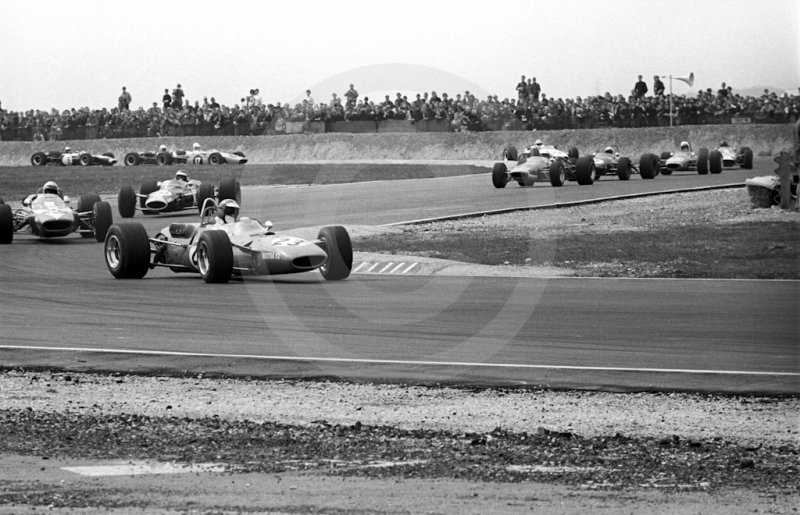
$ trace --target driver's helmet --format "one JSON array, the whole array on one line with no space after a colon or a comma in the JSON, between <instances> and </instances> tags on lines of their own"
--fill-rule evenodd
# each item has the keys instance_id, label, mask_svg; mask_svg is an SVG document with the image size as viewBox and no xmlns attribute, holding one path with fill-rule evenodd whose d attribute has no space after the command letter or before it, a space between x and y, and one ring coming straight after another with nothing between
<instances>
[{"instance_id":1,"label":"driver's helmet","mask_svg":"<svg viewBox=\"0 0 800 515\"><path fill-rule=\"evenodd\" d=\"M725 141L723 141L720 143L720 147L727 147L729 146L727 142Z\"/></svg>"},{"instance_id":2,"label":"driver's helmet","mask_svg":"<svg viewBox=\"0 0 800 515\"><path fill-rule=\"evenodd\" d=\"M188 182L189 181L188 176L184 171L180 170L175 174L175 180L179 180L184 182Z\"/></svg>"},{"instance_id":3,"label":"driver's helmet","mask_svg":"<svg viewBox=\"0 0 800 515\"><path fill-rule=\"evenodd\" d=\"M71 152L71 148L69 146L65 146L63 152L63 153L67 153Z\"/></svg>"},{"instance_id":4,"label":"driver's helmet","mask_svg":"<svg viewBox=\"0 0 800 515\"><path fill-rule=\"evenodd\" d=\"M46 194L55 194L57 195L59 191L59 188L57 184L53 181L49 181L44 184L43 189L43 193Z\"/></svg>"},{"instance_id":5,"label":"driver's helmet","mask_svg":"<svg viewBox=\"0 0 800 515\"><path fill-rule=\"evenodd\" d=\"M196 151L201 149L201 145L199 143L195 142L192 147L194 151L195 150Z\"/></svg>"},{"instance_id":6,"label":"driver's helmet","mask_svg":"<svg viewBox=\"0 0 800 515\"><path fill-rule=\"evenodd\" d=\"M690 150L690 146L688 142L684 141L682 143L681 141L680 148L682 150Z\"/></svg>"},{"instance_id":7,"label":"driver's helmet","mask_svg":"<svg viewBox=\"0 0 800 515\"><path fill-rule=\"evenodd\" d=\"M231 216L235 222L240 207L238 203L232 199L227 199L220 202L218 209L218 215L221 219L225 220L226 216Z\"/></svg>"},{"instance_id":8,"label":"driver's helmet","mask_svg":"<svg viewBox=\"0 0 800 515\"><path fill-rule=\"evenodd\" d=\"M540 147L544 144L543 143L541 139L537 139L534 144L535 146Z\"/></svg>"},{"instance_id":9,"label":"driver's helmet","mask_svg":"<svg viewBox=\"0 0 800 515\"><path fill-rule=\"evenodd\" d=\"M167 149L166 145L163 144L159 146L159 151L162 152L166 152L167 150Z\"/></svg>"},{"instance_id":10,"label":"driver's helmet","mask_svg":"<svg viewBox=\"0 0 800 515\"><path fill-rule=\"evenodd\" d=\"M614 153L614 149L610 146L605 148L604 152L608 154L612 154Z\"/></svg>"}]
</instances>

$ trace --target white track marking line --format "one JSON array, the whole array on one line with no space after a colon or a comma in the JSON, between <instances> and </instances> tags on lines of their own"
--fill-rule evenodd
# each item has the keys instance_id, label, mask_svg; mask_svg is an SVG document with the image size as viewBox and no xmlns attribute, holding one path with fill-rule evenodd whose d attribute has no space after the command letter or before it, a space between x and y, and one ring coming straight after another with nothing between
<instances>
[{"instance_id":1,"label":"white track marking line","mask_svg":"<svg viewBox=\"0 0 800 515\"><path fill-rule=\"evenodd\" d=\"M107 465L63 467L60 469L84 476L111 476L134 475L165 474L189 473L212 472L224 472L226 468L222 465L210 463L202 464L182 465L170 463L149 463L132 462L123 464Z\"/></svg>"},{"instance_id":2,"label":"white track marking line","mask_svg":"<svg viewBox=\"0 0 800 515\"><path fill-rule=\"evenodd\" d=\"M402 267L406 263L402 262L399 264L389 272L391 274L395 272Z\"/></svg>"},{"instance_id":3,"label":"white track marking line","mask_svg":"<svg viewBox=\"0 0 800 515\"><path fill-rule=\"evenodd\" d=\"M361 264L352 271L352 273L355 273L359 271L363 266L367 264L367 262L362 262Z\"/></svg>"},{"instance_id":4,"label":"white track marking line","mask_svg":"<svg viewBox=\"0 0 800 515\"><path fill-rule=\"evenodd\" d=\"M385 267L381 269L378 273L383 273L394 264L393 262L389 262Z\"/></svg>"},{"instance_id":5,"label":"white track marking line","mask_svg":"<svg viewBox=\"0 0 800 515\"><path fill-rule=\"evenodd\" d=\"M412 268L416 267L419 263L415 262L416 263L413 263L406 269L401 273L404 274L405 274L409 272Z\"/></svg>"},{"instance_id":6,"label":"white track marking line","mask_svg":"<svg viewBox=\"0 0 800 515\"><path fill-rule=\"evenodd\" d=\"M776 372L674 369L634 367L597 367L583 366L487 363L432 361L396 360L365 359L282 356L236 354L195 353L172 351L151 351L95 348L26 346L0 345L0 349L35 350L74 352L108 353L115 354L213 358L236 359L250 359L284 361L304 361L342 363L386 364L395 365L436 366L467 367L506 368L557 370L605 371L616 372L647 372L692 374L800 377L800 372Z\"/></svg>"},{"instance_id":7,"label":"white track marking line","mask_svg":"<svg viewBox=\"0 0 800 515\"><path fill-rule=\"evenodd\" d=\"M368 269L365 272L369 273L370 272L377 267L380 263L375 263Z\"/></svg>"}]
</instances>

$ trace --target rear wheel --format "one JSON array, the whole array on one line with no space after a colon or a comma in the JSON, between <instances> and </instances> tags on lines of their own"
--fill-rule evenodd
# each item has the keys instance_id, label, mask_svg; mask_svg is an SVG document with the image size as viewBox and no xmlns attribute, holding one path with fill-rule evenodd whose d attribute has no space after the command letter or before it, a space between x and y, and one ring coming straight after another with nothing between
<instances>
[{"instance_id":1,"label":"rear wheel","mask_svg":"<svg viewBox=\"0 0 800 515\"><path fill-rule=\"evenodd\" d=\"M86 195L80 196L78 202L77 207L77 211L81 213L86 212L92 212L93 207L96 203L101 201L100 195L95 194Z\"/></svg>"},{"instance_id":2,"label":"rear wheel","mask_svg":"<svg viewBox=\"0 0 800 515\"><path fill-rule=\"evenodd\" d=\"M343 226L328 226L322 228L318 235L318 239L322 241L320 246L329 254L325 264L320 267L320 272L326 280L341 280L347 278L351 272L353 256L351 240L347 231Z\"/></svg>"},{"instance_id":3,"label":"rear wheel","mask_svg":"<svg viewBox=\"0 0 800 515\"><path fill-rule=\"evenodd\" d=\"M225 164L226 162L222 156L217 152L213 152L215 153L210 154L208 160L210 165L218 165Z\"/></svg>"},{"instance_id":4,"label":"rear wheel","mask_svg":"<svg viewBox=\"0 0 800 515\"><path fill-rule=\"evenodd\" d=\"M113 225L108 229L104 245L104 255L108 269L115 278L122 279L138 279L144 277L149 269L150 251L150 245L146 229L139 223L128 222Z\"/></svg>"},{"instance_id":5,"label":"rear wheel","mask_svg":"<svg viewBox=\"0 0 800 515\"><path fill-rule=\"evenodd\" d=\"M31 160L31 164L34 166L45 166L48 160L47 155L43 152L37 152L32 155Z\"/></svg>"},{"instance_id":6,"label":"rear wheel","mask_svg":"<svg viewBox=\"0 0 800 515\"><path fill-rule=\"evenodd\" d=\"M13 242L14 224L14 219L13 212L10 206L0 202L0 244L9 244Z\"/></svg>"},{"instance_id":7,"label":"rear wheel","mask_svg":"<svg viewBox=\"0 0 800 515\"><path fill-rule=\"evenodd\" d=\"M709 169L710 173L714 174L718 174L722 172L723 166L723 161L722 154L718 151L710 151L709 158Z\"/></svg>"},{"instance_id":8,"label":"rear wheel","mask_svg":"<svg viewBox=\"0 0 800 515\"><path fill-rule=\"evenodd\" d=\"M655 179L655 168L659 162L657 158L654 154L646 153L641 156L639 165L640 175L642 179Z\"/></svg>"},{"instance_id":9,"label":"rear wheel","mask_svg":"<svg viewBox=\"0 0 800 515\"><path fill-rule=\"evenodd\" d=\"M161 152L157 154L155 161L157 165L161 166L170 165L173 163L173 156L165 152Z\"/></svg>"},{"instance_id":10,"label":"rear wheel","mask_svg":"<svg viewBox=\"0 0 800 515\"><path fill-rule=\"evenodd\" d=\"M200 273L206 283L227 283L232 275L234 261L232 247L227 233L220 230L206 230L200 235L196 253L196 257Z\"/></svg>"},{"instance_id":11,"label":"rear wheel","mask_svg":"<svg viewBox=\"0 0 800 515\"><path fill-rule=\"evenodd\" d=\"M593 159L591 156L585 156L580 158L576 162L576 177L579 185L592 185L596 177L596 171Z\"/></svg>"},{"instance_id":12,"label":"rear wheel","mask_svg":"<svg viewBox=\"0 0 800 515\"><path fill-rule=\"evenodd\" d=\"M507 166L503 163L496 163L493 168L492 177L492 181L495 188L505 188L507 181L506 173L507 171Z\"/></svg>"},{"instance_id":13,"label":"rear wheel","mask_svg":"<svg viewBox=\"0 0 800 515\"><path fill-rule=\"evenodd\" d=\"M113 221L112 209L109 203L104 201L102 202L98 202L93 206L94 224L95 229L94 236L97 242L103 242Z\"/></svg>"},{"instance_id":14,"label":"rear wheel","mask_svg":"<svg viewBox=\"0 0 800 515\"><path fill-rule=\"evenodd\" d=\"M219 185L218 190L218 195L219 201L227 199L234 199L241 207L241 187L237 179L231 177L222 180Z\"/></svg>"},{"instance_id":15,"label":"rear wheel","mask_svg":"<svg viewBox=\"0 0 800 515\"><path fill-rule=\"evenodd\" d=\"M140 164L141 163L141 159L138 153L127 153L124 159L124 164L127 166L135 166Z\"/></svg>"},{"instance_id":16,"label":"rear wheel","mask_svg":"<svg viewBox=\"0 0 800 515\"><path fill-rule=\"evenodd\" d=\"M698 174L704 175L708 173L709 169L709 154L708 149L702 147L699 151L697 161L697 168Z\"/></svg>"},{"instance_id":17,"label":"rear wheel","mask_svg":"<svg viewBox=\"0 0 800 515\"><path fill-rule=\"evenodd\" d=\"M661 152L660 159L662 160L666 160L670 158L671 156L671 152Z\"/></svg>"},{"instance_id":18,"label":"rear wheel","mask_svg":"<svg viewBox=\"0 0 800 515\"><path fill-rule=\"evenodd\" d=\"M742 168L747 169L753 169L753 150L748 147L744 147L742 150L743 157L743 161Z\"/></svg>"},{"instance_id":19,"label":"rear wheel","mask_svg":"<svg viewBox=\"0 0 800 515\"><path fill-rule=\"evenodd\" d=\"M566 179L565 167L561 160L555 160L550 164L549 173L549 177L551 185L555 187L559 187L563 185Z\"/></svg>"},{"instance_id":20,"label":"rear wheel","mask_svg":"<svg viewBox=\"0 0 800 515\"><path fill-rule=\"evenodd\" d=\"M135 215L136 195L131 185L121 186L118 196L118 208L120 215L124 218L131 218Z\"/></svg>"},{"instance_id":21,"label":"rear wheel","mask_svg":"<svg viewBox=\"0 0 800 515\"><path fill-rule=\"evenodd\" d=\"M573 146L568 151L568 156L569 158L577 160L580 156L579 151L577 147Z\"/></svg>"},{"instance_id":22,"label":"rear wheel","mask_svg":"<svg viewBox=\"0 0 800 515\"><path fill-rule=\"evenodd\" d=\"M625 181L629 180L631 173L631 163L629 157L622 157L618 159L617 170L617 175L620 180Z\"/></svg>"},{"instance_id":23,"label":"rear wheel","mask_svg":"<svg viewBox=\"0 0 800 515\"><path fill-rule=\"evenodd\" d=\"M503 159L505 160L516 161L518 158L518 154L517 149L513 146L509 146L504 149L503 155Z\"/></svg>"}]
</instances>

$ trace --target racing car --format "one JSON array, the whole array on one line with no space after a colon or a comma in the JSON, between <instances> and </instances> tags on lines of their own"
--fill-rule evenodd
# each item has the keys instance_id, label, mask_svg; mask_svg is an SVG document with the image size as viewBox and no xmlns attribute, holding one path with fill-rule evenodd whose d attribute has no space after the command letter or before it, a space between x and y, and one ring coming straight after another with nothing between
<instances>
[{"instance_id":1,"label":"racing car","mask_svg":"<svg viewBox=\"0 0 800 515\"><path fill-rule=\"evenodd\" d=\"M202 150L199 144L194 143L192 150L177 150L170 152L166 150L162 147L154 157L154 163L158 165L187 164L210 164L214 165L229 164L246 164L247 160L241 151L236 151L231 153L219 151L215 149L209 150ZM143 155L134 153L126 155L126 165L130 155L131 165L140 163L136 162L136 155L142 156Z\"/></svg>"},{"instance_id":2,"label":"racing car","mask_svg":"<svg viewBox=\"0 0 800 515\"><path fill-rule=\"evenodd\" d=\"M684 141L680 145L680 149L673 152L662 152L660 156L660 170L663 175L670 175L675 171L690 171L695 170L702 175L706 174L710 171L713 174L721 173L723 167L722 154L717 150L710 151L706 148L700 148L697 154L692 151L691 146L688 142Z\"/></svg>"},{"instance_id":3,"label":"racing car","mask_svg":"<svg viewBox=\"0 0 800 515\"><path fill-rule=\"evenodd\" d=\"M216 197L220 200L231 199L241 202L241 188L239 182L234 178L227 178L220 181L219 186L216 190L213 185L195 180L187 180L185 172L179 171L174 179L163 181L152 179L142 181L138 194L131 185L121 186L118 197L118 207L120 214L123 218L130 218L134 216L137 208L137 197L140 211L146 215L194 209L199 210L205 199ZM182 175L184 180L177 178Z\"/></svg>"},{"instance_id":4,"label":"racing car","mask_svg":"<svg viewBox=\"0 0 800 515\"><path fill-rule=\"evenodd\" d=\"M15 233L27 233L44 238L64 237L77 232L84 238L94 237L98 242L104 241L107 232L113 221L111 206L108 202L101 201L99 195L86 195L79 197L77 207L74 211L69 205L70 199L53 193L37 194L31 202L23 202L24 208L13 211L9 205L0 202L0 244L11 244Z\"/></svg>"},{"instance_id":5,"label":"racing car","mask_svg":"<svg viewBox=\"0 0 800 515\"><path fill-rule=\"evenodd\" d=\"M658 167L647 167L641 168L631 161L630 157L621 156L617 146L610 146L605 148L602 152L596 152L586 157L591 157L593 162L596 177L607 175L615 175L621 180L628 181L632 173L639 173L642 179L653 179L659 172ZM582 162L580 166L587 166L589 165Z\"/></svg>"},{"instance_id":6,"label":"racing car","mask_svg":"<svg viewBox=\"0 0 800 515\"><path fill-rule=\"evenodd\" d=\"M513 180L521 186L533 186L536 182L549 180L552 186L562 186L566 180L578 180L579 184L589 184L586 169L582 168L582 175L577 174L577 164L580 160L577 147L573 147L566 153L553 146L546 146L538 139L535 144L527 147L520 154L514 146L505 147L503 154L504 162L497 163L493 166L492 181L495 188L504 188L507 183ZM505 161L515 161L518 163L509 170ZM589 175L594 167L590 166Z\"/></svg>"},{"instance_id":7,"label":"racing car","mask_svg":"<svg viewBox=\"0 0 800 515\"><path fill-rule=\"evenodd\" d=\"M38 151L31 155L31 164L34 166L45 166L49 164L67 166L75 165L88 166L96 165L111 166L117 162L113 153L94 154L84 151L72 151L68 146L62 151Z\"/></svg>"},{"instance_id":8,"label":"racing car","mask_svg":"<svg viewBox=\"0 0 800 515\"><path fill-rule=\"evenodd\" d=\"M724 140L717 149L721 156L723 168L731 168L737 166L741 167L743 169L752 169L753 165L753 151L748 147L743 147L740 149L732 148Z\"/></svg>"},{"instance_id":9,"label":"racing car","mask_svg":"<svg viewBox=\"0 0 800 515\"><path fill-rule=\"evenodd\" d=\"M143 225L135 222L124 222L111 226L106 237L104 248L105 261L111 274L118 279L142 279L149 270L164 266L175 272L199 273L206 283L227 283L233 275L272 275L298 273L319 269L325 280L342 280L350 275L353 257L351 239L343 226L323 226L315 240L306 240L294 236L272 232L272 223L243 217L231 223L220 223L217 217L219 206L213 198L204 200L203 212L199 223L173 223L153 237L149 237Z\"/></svg>"}]
</instances>

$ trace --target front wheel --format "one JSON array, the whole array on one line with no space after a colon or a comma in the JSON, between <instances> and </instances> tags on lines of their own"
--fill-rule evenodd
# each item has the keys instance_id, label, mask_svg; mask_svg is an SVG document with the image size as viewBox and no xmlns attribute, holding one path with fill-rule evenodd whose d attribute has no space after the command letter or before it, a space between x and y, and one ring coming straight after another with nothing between
<instances>
[{"instance_id":1,"label":"front wheel","mask_svg":"<svg viewBox=\"0 0 800 515\"><path fill-rule=\"evenodd\" d=\"M576 177L579 185L592 185L596 177L596 170L592 156L579 157L576 163Z\"/></svg>"},{"instance_id":2,"label":"front wheel","mask_svg":"<svg viewBox=\"0 0 800 515\"><path fill-rule=\"evenodd\" d=\"M704 175L709 172L709 151L705 148L701 148L698 154L696 167L697 167L698 174Z\"/></svg>"},{"instance_id":3,"label":"front wheel","mask_svg":"<svg viewBox=\"0 0 800 515\"><path fill-rule=\"evenodd\" d=\"M233 272L233 267L234 263L232 246L228 235L225 231L217 230L207 230L202 233L199 239L196 254L198 268L203 279L207 283L227 283L230 279Z\"/></svg>"},{"instance_id":4,"label":"front wheel","mask_svg":"<svg viewBox=\"0 0 800 515\"><path fill-rule=\"evenodd\" d=\"M723 161L722 154L718 151L710 151L709 158L709 169L710 173L714 174L718 174L722 172L723 166Z\"/></svg>"},{"instance_id":5,"label":"front wheel","mask_svg":"<svg viewBox=\"0 0 800 515\"><path fill-rule=\"evenodd\" d=\"M136 196L132 186L129 185L121 187L118 196L118 208L120 215L124 218L132 218L135 214L136 200Z\"/></svg>"},{"instance_id":6,"label":"front wheel","mask_svg":"<svg viewBox=\"0 0 800 515\"><path fill-rule=\"evenodd\" d=\"M642 179L654 179L656 174L656 166L660 166L660 162L654 154L646 153L641 156L639 165L640 175Z\"/></svg>"},{"instance_id":7,"label":"front wheel","mask_svg":"<svg viewBox=\"0 0 800 515\"><path fill-rule=\"evenodd\" d=\"M118 279L139 279L145 276L149 268L150 252L150 245L146 229L139 223L128 222L112 225L107 232L104 245L104 255L107 266L112 275Z\"/></svg>"},{"instance_id":8,"label":"front wheel","mask_svg":"<svg viewBox=\"0 0 800 515\"><path fill-rule=\"evenodd\" d=\"M208 160L209 164L214 165L218 165L225 164L226 161L224 159L218 152L213 152L215 153L210 154L208 158Z\"/></svg>"},{"instance_id":9,"label":"front wheel","mask_svg":"<svg viewBox=\"0 0 800 515\"><path fill-rule=\"evenodd\" d=\"M93 158L91 154L87 153L84 153L79 156L79 163L83 166L89 166L93 164Z\"/></svg>"},{"instance_id":10,"label":"front wheel","mask_svg":"<svg viewBox=\"0 0 800 515\"><path fill-rule=\"evenodd\" d=\"M559 187L563 185L566 179L565 167L561 160L556 160L551 163L549 170L549 177L551 185L555 187Z\"/></svg>"},{"instance_id":11,"label":"front wheel","mask_svg":"<svg viewBox=\"0 0 800 515\"><path fill-rule=\"evenodd\" d=\"M515 146L509 146L504 149L503 155L503 159L511 161L517 161L518 157L518 152Z\"/></svg>"},{"instance_id":12,"label":"front wheel","mask_svg":"<svg viewBox=\"0 0 800 515\"><path fill-rule=\"evenodd\" d=\"M495 188L504 188L508 180L506 176L507 168L504 163L496 163L493 168L492 175L492 181Z\"/></svg>"},{"instance_id":13,"label":"front wheel","mask_svg":"<svg viewBox=\"0 0 800 515\"><path fill-rule=\"evenodd\" d=\"M94 224L95 231L94 234L95 240L102 243L105 239L109 229L113 222L113 218L111 206L108 202L102 201L94 204L93 208Z\"/></svg>"},{"instance_id":14,"label":"front wheel","mask_svg":"<svg viewBox=\"0 0 800 515\"><path fill-rule=\"evenodd\" d=\"M629 157L620 157L617 166L617 175L619 180L626 181L630 179L631 171L631 163Z\"/></svg>"},{"instance_id":15,"label":"front wheel","mask_svg":"<svg viewBox=\"0 0 800 515\"><path fill-rule=\"evenodd\" d=\"M743 156L743 160L742 169L753 169L753 151L749 147L745 147L742 150Z\"/></svg>"},{"instance_id":16,"label":"front wheel","mask_svg":"<svg viewBox=\"0 0 800 515\"><path fill-rule=\"evenodd\" d=\"M318 238L322 243L321 245L328 255L326 262L320 268L320 272L326 280L341 280L349 277L351 271L353 258L352 245L349 234L345 228L341 226L328 226L323 228L319 231Z\"/></svg>"},{"instance_id":17,"label":"front wheel","mask_svg":"<svg viewBox=\"0 0 800 515\"><path fill-rule=\"evenodd\" d=\"M0 244L9 244L13 242L14 224L14 219L13 212L10 206L0 202Z\"/></svg>"},{"instance_id":18,"label":"front wheel","mask_svg":"<svg viewBox=\"0 0 800 515\"><path fill-rule=\"evenodd\" d=\"M141 164L141 158L138 153L127 153L124 159L124 164L127 166L135 166Z\"/></svg>"}]
</instances>

